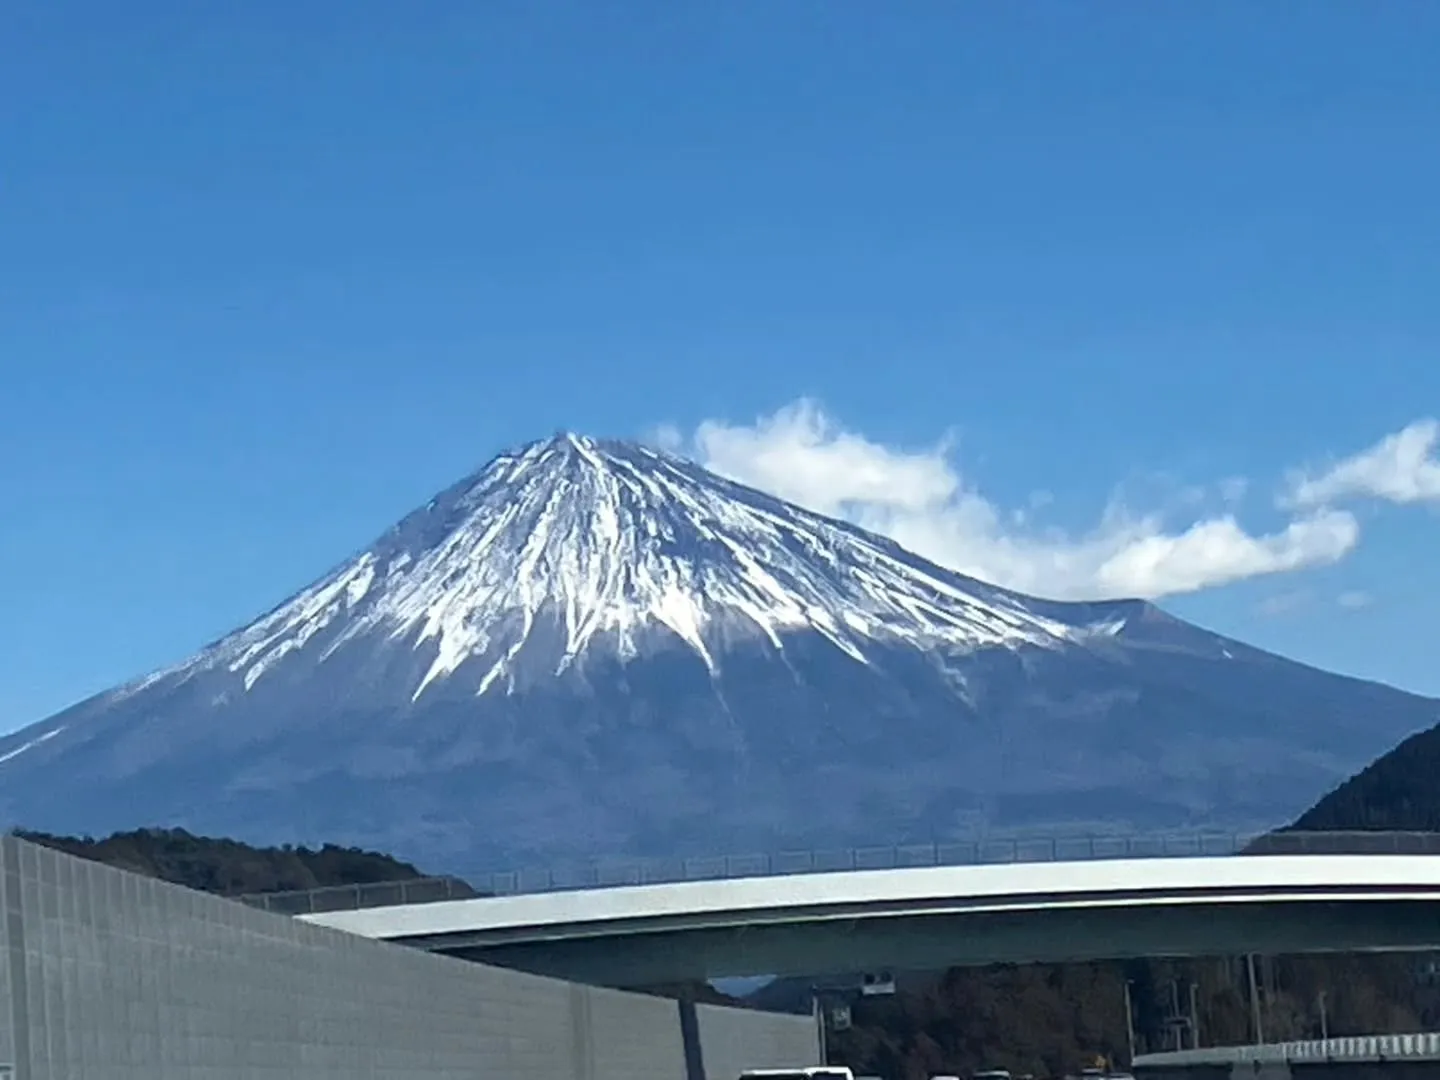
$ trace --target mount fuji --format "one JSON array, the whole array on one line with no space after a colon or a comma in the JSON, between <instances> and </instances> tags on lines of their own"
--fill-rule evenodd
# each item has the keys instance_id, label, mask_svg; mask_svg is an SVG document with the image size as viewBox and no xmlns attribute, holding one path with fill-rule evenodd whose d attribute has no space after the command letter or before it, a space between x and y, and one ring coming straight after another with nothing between
<instances>
[{"instance_id":1,"label":"mount fuji","mask_svg":"<svg viewBox=\"0 0 1440 1080\"><path fill-rule=\"evenodd\" d=\"M563 434L504 455L441 494L298 595L189 658L0 740L0 823L73 833L166 824L258 842L341 842L386 850L448 870L620 855L682 855L915 842L1023 832L1263 828L1287 820L1401 738L1440 721L1440 702L1308 668L1183 623L1146 602L1059 603L1024 596L946 571L878 536L725 480L684 459L640 445Z\"/></svg>"}]
</instances>

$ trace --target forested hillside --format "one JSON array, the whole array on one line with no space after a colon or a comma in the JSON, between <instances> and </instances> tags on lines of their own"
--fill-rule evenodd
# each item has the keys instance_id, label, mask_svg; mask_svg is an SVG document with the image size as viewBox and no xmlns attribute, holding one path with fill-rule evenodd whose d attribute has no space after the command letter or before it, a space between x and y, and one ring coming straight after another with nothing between
<instances>
[{"instance_id":1,"label":"forested hillside","mask_svg":"<svg viewBox=\"0 0 1440 1080\"><path fill-rule=\"evenodd\" d=\"M228 896L413 879L424 875L414 866L379 853L327 845L314 849L299 847L258 848L232 840L196 836L179 829L143 829L98 839L57 836L20 830L15 834L29 841L132 872L179 884L196 890Z\"/></svg>"},{"instance_id":2,"label":"forested hillside","mask_svg":"<svg viewBox=\"0 0 1440 1080\"><path fill-rule=\"evenodd\" d=\"M1410 737L1322 799L1295 822L1291 828L1316 831L1363 830L1440 832L1440 725Z\"/></svg>"}]
</instances>

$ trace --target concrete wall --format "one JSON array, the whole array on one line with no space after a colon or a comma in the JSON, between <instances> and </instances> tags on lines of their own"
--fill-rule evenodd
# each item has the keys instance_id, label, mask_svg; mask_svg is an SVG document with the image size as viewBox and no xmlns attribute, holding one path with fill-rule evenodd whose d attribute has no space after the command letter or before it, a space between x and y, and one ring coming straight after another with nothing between
<instances>
[{"instance_id":1,"label":"concrete wall","mask_svg":"<svg viewBox=\"0 0 1440 1080\"><path fill-rule=\"evenodd\" d=\"M576 985L380 944L121 872L4 836L0 847L0 1080L13 1063L15 1080L258 1080L283 1077L310 1080L477 1080L697 1080L694 1047L688 1056L675 1001ZM810 1020L704 1007L698 1024L707 1080L734 1080L729 1064L772 1049L789 1059L814 1061L816 1040Z\"/></svg>"},{"instance_id":2,"label":"concrete wall","mask_svg":"<svg viewBox=\"0 0 1440 1080\"><path fill-rule=\"evenodd\" d=\"M742 1010L698 1004L696 1011L706 1073L709 1080L736 1080L744 1069L757 1068L814 1065L818 1063L818 1033L815 1021L809 1017L747 1013Z\"/></svg>"}]
</instances>

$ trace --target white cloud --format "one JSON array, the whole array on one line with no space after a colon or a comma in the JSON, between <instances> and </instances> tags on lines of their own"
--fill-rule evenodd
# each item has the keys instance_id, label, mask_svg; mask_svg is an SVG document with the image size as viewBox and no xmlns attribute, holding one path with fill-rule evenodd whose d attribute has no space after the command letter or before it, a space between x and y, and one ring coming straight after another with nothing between
<instances>
[{"instance_id":1,"label":"white cloud","mask_svg":"<svg viewBox=\"0 0 1440 1080\"><path fill-rule=\"evenodd\" d=\"M1342 608L1356 610L1370 606L1373 602L1373 596L1368 592L1357 590L1341 592L1336 599L1336 603Z\"/></svg>"},{"instance_id":2,"label":"white cloud","mask_svg":"<svg viewBox=\"0 0 1440 1080\"><path fill-rule=\"evenodd\" d=\"M1092 599L1137 596L1151 598L1194 591L1243 579L1332 563L1344 557L1358 542L1358 523L1351 513L1322 507L1308 511L1274 534L1256 535L1246 531L1232 513L1202 518L1172 530L1159 512L1137 515L1118 503L1106 508L1096 526L1078 535L1028 524L1045 500L1032 498L1030 507L1004 510L967 484L953 462L949 438L921 450L887 447L839 426L815 403L804 399L748 426L716 421L703 422L688 441L667 430L667 441L686 450L712 470L828 515L840 517L889 536L911 550L965 574L1030 593L1058 598ZM1220 496L1232 503L1244 493L1236 480L1221 483Z\"/></svg>"},{"instance_id":3,"label":"white cloud","mask_svg":"<svg viewBox=\"0 0 1440 1080\"><path fill-rule=\"evenodd\" d=\"M1321 506L1348 499L1368 497L1397 503L1440 502L1440 461L1434 454L1440 438L1440 421L1423 418L1388 436L1367 449L1340 461L1317 475L1302 473L1292 476L1290 489L1282 501L1284 505L1301 508Z\"/></svg>"},{"instance_id":4,"label":"white cloud","mask_svg":"<svg viewBox=\"0 0 1440 1080\"><path fill-rule=\"evenodd\" d=\"M1152 535L1128 538L1122 547L1100 567L1097 580L1113 594L1129 593L1151 597L1194 591L1247 578L1334 563L1352 550L1359 538L1357 519L1345 511L1327 510L1290 522L1282 531L1262 536L1249 535L1231 515L1197 522L1180 533L1159 532L1158 522Z\"/></svg>"},{"instance_id":5,"label":"white cloud","mask_svg":"<svg viewBox=\"0 0 1440 1080\"><path fill-rule=\"evenodd\" d=\"M839 428L813 401L802 400L746 427L708 420L698 427L694 440L707 466L822 513L839 516L850 506L865 506L912 512L956 500L961 481L948 462L945 442L921 453L890 449Z\"/></svg>"}]
</instances>

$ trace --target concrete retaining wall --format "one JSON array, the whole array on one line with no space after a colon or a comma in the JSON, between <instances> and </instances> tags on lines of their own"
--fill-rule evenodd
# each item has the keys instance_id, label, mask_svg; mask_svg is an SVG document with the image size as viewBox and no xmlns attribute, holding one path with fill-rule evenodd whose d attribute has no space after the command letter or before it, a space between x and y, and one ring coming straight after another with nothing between
<instances>
[{"instance_id":1,"label":"concrete retaining wall","mask_svg":"<svg viewBox=\"0 0 1440 1080\"><path fill-rule=\"evenodd\" d=\"M810 1019L697 1006L699 1045L687 1047L675 1001L568 983L459 961L364 940L70 857L5 836L0 855L0 1080L258 1080L266 1078L305 1080L477 1080L733 1080L742 1065L813 1063L818 1049Z\"/></svg>"},{"instance_id":2,"label":"concrete retaining wall","mask_svg":"<svg viewBox=\"0 0 1440 1080\"><path fill-rule=\"evenodd\" d=\"M709 1080L736 1080L742 1071L753 1068L810 1065L818 1063L818 1031L814 1020L809 1017L755 1013L707 1005L697 1005L697 1018L706 1074Z\"/></svg>"}]
</instances>

